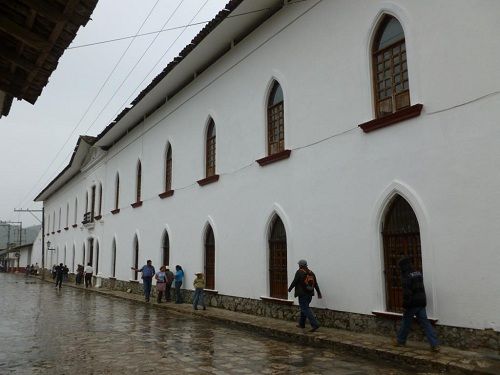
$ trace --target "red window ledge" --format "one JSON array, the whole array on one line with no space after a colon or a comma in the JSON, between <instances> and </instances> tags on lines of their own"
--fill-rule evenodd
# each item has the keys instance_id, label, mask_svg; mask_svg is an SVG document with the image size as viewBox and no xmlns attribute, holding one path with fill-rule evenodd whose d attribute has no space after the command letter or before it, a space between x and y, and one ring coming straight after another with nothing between
<instances>
[{"instance_id":1,"label":"red window ledge","mask_svg":"<svg viewBox=\"0 0 500 375\"><path fill-rule=\"evenodd\" d=\"M398 111L392 114L363 123L358 126L366 133L398 123L411 118L418 117L421 113L423 106L422 104L416 104L409 107Z\"/></svg>"},{"instance_id":2,"label":"red window ledge","mask_svg":"<svg viewBox=\"0 0 500 375\"><path fill-rule=\"evenodd\" d=\"M255 161L261 166L263 166L282 160L290 158L291 150L285 150L280 152L264 157Z\"/></svg>"},{"instance_id":3,"label":"red window ledge","mask_svg":"<svg viewBox=\"0 0 500 375\"><path fill-rule=\"evenodd\" d=\"M143 202L144 201L138 201L136 202L131 204L132 207L135 208L142 206Z\"/></svg>"},{"instance_id":4,"label":"red window ledge","mask_svg":"<svg viewBox=\"0 0 500 375\"><path fill-rule=\"evenodd\" d=\"M174 190L169 190L167 191L166 191L162 193L158 194L158 196L162 199L172 196L174 194Z\"/></svg>"},{"instance_id":5,"label":"red window ledge","mask_svg":"<svg viewBox=\"0 0 500 375\"><path fill-rule=\"evenodd\" d=\"M69 230L69 227L65 227L64 229L65 231Z\"/></svg>"},{"instance_id":6,"label":"red window ledge","mask_svg":"<svg viewBox=\"0 0 500 375\"><path fill-rule=\"evenodd\" d=\"M62 230L57 230L57 233L60 233L61 231Z\"/></svg>"},{"instance_id":7,"label":"red window ledge","mask_svg":"<svg viewBox=\"0 0 500 375\"><path fill-rule=\"evenodd\" d=\"M384 318L390 320L394 320L399 321L403 318L401 313L382 311L372 311L372 314L376 316L377 317ZM428 317L428 320L435 326L438 321L438 319ZM414 321L417 322L417 320L414 316Z\"/></svg>"},{"instance_id":8,"label":"red window ledge","mask_svg":"<svg viewBox=\"0 0 500 375\"><path fill-rule=\"evenodd\" d=\"M102 219L102 215L98 215L94 217L95 220L99 220Z\"/></svg>"},{"instance_id":9,"label":"red window ledge","mask_svg":"<svg viewBox=\"0 0 500 375\"><path fill-rule=\"evenodd\" d=\"M219 175L217 174L210 176L203 179L197 181L197 182L200 186L204 186L211 183L217 182L219 179Z\"/></svg>"},{"instance_id":10,"label":"red window ledge","mask_svg":"<svg viewBox=\"0 0 500 375\"><path fill-rule=\"evenodd\" d=\"M294 301L292 300L275 298L271 297L266 297L262 296L259 298L265 302L269 302L278 304L289 305L293 305Z\"/></svg>"},{"instance_id":11,"label":"red window ledge","mask_svg":"<svg viewBox=\"0 0 500 375\"><path fill-rule=\"evenodd\" d=\"M77 224L73 224L72 227L75 228L79 225Z\"/></svg>"},{"instance_id":12,"label":"red window ledge","mask_svg":"<svg viewBox=\"0 0 500 375\"><path fill-rule=\"evenodd\" d=\"M49 237L50 235L50 233L47 233L46 236Z\"/></svg>"},{"instance_id":13,"label":"red window ledge","mask_svg":"<svg viewBox=\"0 0 500 375\"><path fill-rule=\"evenodd\" d=\"M50 233L55 234L54 230L53 232Z\"/></svg>"},{"instance_id":14,"label":"red window ledge","mask_svg":"<svg viewBox=\"0 0 500 375\"><path fill-rule=\"evenodd\" d=\"M118 208L116 209L115 209L111 211L110 212L114 215L119 213L120 211L120 209Z\"/></svg>"}]
</instances>

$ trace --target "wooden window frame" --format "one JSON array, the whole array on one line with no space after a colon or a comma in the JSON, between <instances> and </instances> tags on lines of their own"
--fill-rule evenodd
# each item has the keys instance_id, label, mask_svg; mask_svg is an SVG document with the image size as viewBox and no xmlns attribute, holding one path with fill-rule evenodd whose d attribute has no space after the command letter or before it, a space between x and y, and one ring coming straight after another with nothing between
<instances>
[{"instance_id":1,"label":"wooden window frame","mask_svg":"<svg viewBox=\"0 0 500 375\"><path fill-rule=\"evenodd\" d=\"M118 210L117 212L119 212L119 204L120 188L120 178L119 174L116 175L115 184L115 207L113 211L114 211Z\"/></svg>"},{"instance_id":2,"label":"wooden window frame","mask_svg":"<svg viewBox=\"0 0 500 375\"><path fill-rule=\"evenodd\" d=\"M206 230L205 234L204 249L204 269L206 285L206 289L215 290L215 272L216 262L215 255L216 247L215 235L212 227L209 225Z\"/></svg>"},{"instance_id":3,"label":"wooden window frame","mask_svg":"<svg viewBox=\"0 0 500 375\"><path fill-rule=\"evenodd\" d=\"M285 151L285 129L284 106L284 99L277 103L272 104L276 92L279 88L283 92L282 87L279 82L275 80L269 93L266 110L267 112L267 155L270 156ZM278 137L276 141L274 136L277 131Z\"/></svg>"},{"instance_id":4,"label":"wooden window frame","mask_svg":"<svg viewBox=\"0 0 500 375\"><path fill-rule=\"evenodd\" d=\"M269 295L271 298L278 299L287 300L288 296L287 259L288 256L287 251L287 242L286 229L283 222L279 216L276 216L272 221L269 234L269 261L268 265L269 285ZM275 263L276 257L280 257L276 253L280 252L280 245L284 247L285 259L284 264L279 264ZM284 241L280 238L275 237L275 231L277 231L276 224L277 226L279 221L283 227L284 235ZM282 279L284 274L285 281L280 280L280 276ZM282 253L283 249L281 249Z\"/></svg>"},{"instance_id":5,"label":"wooden window frame","mask_svg":"<svg viewBox=\"0 0 500 375\"><path fill-rule=\"evenodd\" d=\"M142 164L140 160L139 160L137 164L136 171L136 180L135 199L135 203L133 203L132 207L138 207L143 204L142 203L141 197L142 191Z\"/></svg>"},{"instance_id":6,"label":"wooden window frame","mask_svg":"<svg viewBox=\"0 0 500 375\"><path fill-rule=\"evenodd\" d=\"M216 128L214 120L210 119L207 129L205 147L205 179L216 175Z\"/></svg>"}]
</instances>

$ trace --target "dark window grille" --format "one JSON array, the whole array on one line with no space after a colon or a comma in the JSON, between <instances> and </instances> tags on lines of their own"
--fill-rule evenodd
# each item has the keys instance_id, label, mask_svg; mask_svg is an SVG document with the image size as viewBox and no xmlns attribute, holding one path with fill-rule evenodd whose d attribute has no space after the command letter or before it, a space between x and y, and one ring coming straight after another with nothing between
<instances>
[{"instance_id":1,"label":"dark window grille","mask_svg":"<svg viewBox=\"0 0 500 375\"><path fill-rule=\"evenodd\" d=\"M382 22L377 33L373 47L372 56L376 114L378 118L389 115L397 111L410 106L410 98L408 73L406 47L404 33L400 23L393 16L386 16Z\"/></svg>"},{"instance_id":2,"label":"dark window grille","mask_svg":"<svg viewBox=\"0 0 500 375\"><path fill-rule=\"evenodd\" d=\"M281 87L278 82L275 82L271 90L268 102L267 116L268 118L268 155L276 154L284 150L284 106L283 93Z\"/></svg>"},{"instance_id":3,"label":"dark window grille","mask_svg":"<svg viewBox=\"0 0 500 375\"><path fill-rule=\"evenodd\" d=\"M91 195L91 210L90 208L91 216L91 221L94 221L95 211L96 190L96 185L92 186Z\"/></svg>"},{"instance_id":4,"label":"dark window grille","mask_svg":"<svg viewBox=\"0 0 500 375\"><path fill-rule=\"evenodd\" d=\"M166 154L165 173L165 192L169 191L171 190L172 176L172 154L171 147L169 144L168 149Z\"/></svg>"},{"instance_id":5,"label":"dark window grille","mask_svg":"<svg viewBox=\"0 0 500 375\"><path fill-rule=\"evenodd\" d=\"M401 278L398 262L404 256L410 257L414 269L422 272L422 264L420 234L418 221L414 212L409 203L399 195L395 197L386 213L382 231L384 252L384 267L386 290L387 310L394 312L403 312Z\"/></svg>"},{"instance_id":6,"label":"dark window grille","mask_svg":"<svg viewBox=\"0 0 500 375\"><path fill-rule=\"evenodd\" d=\"M206 289L215 289L215 240L213 231L210 225L206 231L205 242L205 265Z\"/></svg>"},{"instance_id":7,"label":"dark window grille","mask_svg":"<svg viewBox=\"0 0 500 375\"><path fill-rule=\"evenodd\" d=\"M115 193L115 209L118 209L119 207L119 200L120 184L120 180L119 175L116 176Z\"/></svg>"},{"instance_id":8,"label":"dark window grille","mask_svg":"<svg viewBox=\"0 0 500 375\"><path fill-rule=\"evenodd\" d=\"M136 202L140 202L141 200L141 196L142 170L141 162L139 162L137 166L137 170L136 187Z\"/></svg>"},{"instance_id":9,"label":"dark window grille","mask_svg":"<svg viewBox=\"0 0 500 375\"><path fill-rule=\"evenodd\" d=\"M102 184L100 184L99 187L99 208L98 215L100 216L102 212L102 198L103 194L102 189Z\"/></svg>"},{"instance_id":10,"label":"dark window grille","mask_svg":"<svg viewBox=\"0 0 500 375\"><path fill-rule=\"evenodd\" d=\"M287 299L288 297L287 286L287 251L286 232L283 223L279 217L276 217L272 226L269 242L270 253L269 262L270 292L270 296L274 298Z\"/></svg>"},{"instance_id":11,"label":"dark window grille","mask_svg":"<svg viewBox=\"0 0 500 375\"><path fill-rule=\"evenodd\" d=\"M89 244L89 262L91 265L92 266L94 265L93 261L94 255L94 240L92 239L90 239ZM96 273L95 271L94 275Z\"/></svg>"},{"instance_id":12,"label":"dark window grille","mask_svg":"<svg viewBox=\"0 0 500 375\"><path fill-rule=\"evenodd\" d=\"M216 137L215 124L213 120L210 120L210 124L209 124L207 132L206 145L206 177L212 176L216 174Z\"/></svg>"},{"instance_id":13,"label":"dark window grille","mask_svg":"<svg viewBox=\"0 0 500 375\"><path fill-rule=\"evenodd\" d=\"M97 275L99 271L99 252L100 248L99 247L99 243L95 240L96 241L95 248L96 255L95 264L95 274Z\"/></svg>"}]
</instances>

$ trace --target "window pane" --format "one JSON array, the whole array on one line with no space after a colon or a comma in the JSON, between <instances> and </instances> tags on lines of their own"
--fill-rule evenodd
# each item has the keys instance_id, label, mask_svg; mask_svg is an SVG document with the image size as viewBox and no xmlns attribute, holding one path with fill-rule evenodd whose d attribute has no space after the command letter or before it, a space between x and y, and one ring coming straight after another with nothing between
<instances>
[{"instance_id":1,"label":"window pane","mask_svg":"<svg viewBox=\"0 0 500 375\"><path fill-rule=\"evenodd\" d=\"M385 25L383 30L381 33L379 41L377 45L376 44L376 49L379 50L388 46L391 44L396 42L404 38L404 33L401 25L394 17L390 17L389 21Z\"/></svg>"}]
</instances>

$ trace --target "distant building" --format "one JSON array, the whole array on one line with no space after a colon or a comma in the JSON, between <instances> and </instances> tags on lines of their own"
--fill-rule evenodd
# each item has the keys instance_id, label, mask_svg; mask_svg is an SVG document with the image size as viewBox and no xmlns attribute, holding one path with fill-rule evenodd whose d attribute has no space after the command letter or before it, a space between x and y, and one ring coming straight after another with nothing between
<instances>
[{"instance_id":1,"label":"distant building","mask_svg":"<svg viewBox=\"0 0 500 375\"><path fill-rule=\"evenodd\" d=\"M39 225L29 227L21 229L21 238L19 235L20 226L3 224L5 225L0 226L0 262L3 270L16 271L24 271L27 264L31 265L33 246L37 239L39 244L41 244L41 226ZM22 242L18 242L20 238Z\"/></svg>"},{"instance_id":2,"label":"distant building","mask_svg":"<svg viewBox=\"0 0 500 375\"><path fill-rule=\"evenodd\" d=\"M54 263L65 259L73 272L77 264L91 262L103 283L126 289L141 280L132 269L152 259L154 264L182 265L186 271L185 288L189 289L195 272L204 271L213 304L252 313L293 319L297 310L285 306L296 302L287 289L301 258L306 258L318 277L325 299L314 302L323 324L348 329L392 333L403 306L397 262L405 254L425 276L429 316L438 319L440 334L445 344L494 346L487 335L500 331L499 267L500 185L499 97L500 2L484 2L482 7L465 0L419 1L303 1L297 2L240 0L231 2L99 136L80 138L69 164L35 199L45 204L45 241L52 241Z\"/></svg>"}]
</instances>

